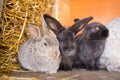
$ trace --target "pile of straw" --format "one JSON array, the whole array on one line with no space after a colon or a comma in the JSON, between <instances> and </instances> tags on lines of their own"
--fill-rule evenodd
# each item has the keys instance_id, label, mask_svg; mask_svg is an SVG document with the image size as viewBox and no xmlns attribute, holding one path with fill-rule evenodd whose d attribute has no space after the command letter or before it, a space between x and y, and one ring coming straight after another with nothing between
<instances>
[{"instance_id":1,"label":"pile of straw","mask_svg":"<svg viewBox=\"0 0 120 80\"><path fill-rule=\"evenodd\" d=\"M1 16L0 25L0 30L1 28L2 32L0 32L0 74L7 73L8 73L15 70L20 69L20 67L17 60L17 53L19 49L20 44L25 41L28 37L27 36L27 28L26 24L29 23L34 23L38 25L39 26L41 26L41 19L40 19L42 14L46 13L50 15L52 14L53 5L55 1L56 0L4 0L3 8Z\"/></svg>"},{"instance_id":2,"label":"pile of straw","mask_svg":"<svg viewBox=\"0 0 120 80\"><path fill-rule=\"evenodd\" d=\"M0 77L0 80L39 80L35 78L34 77L30 78L18 77L11 77L6 75L2 75L2 77Z\"/></svg>"}]
</instances>

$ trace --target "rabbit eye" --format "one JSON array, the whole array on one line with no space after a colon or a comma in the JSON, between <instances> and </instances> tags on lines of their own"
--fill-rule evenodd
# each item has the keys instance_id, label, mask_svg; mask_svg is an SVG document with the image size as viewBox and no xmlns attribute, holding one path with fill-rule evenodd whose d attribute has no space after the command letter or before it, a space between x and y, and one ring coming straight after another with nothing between
<instances>
[{"instance_id":1,"label":"rabbit eye","mask_svg":"<svg viewBox=\"0 0 120 80\"><path fill-rule=\"evenodd\" d=\"M97 30L94 28L93 28L89 31L94 32Z\"/></svg>"},{"instance_id":2,"label":"rabbit eye","mask_svg":"<svg viewBox=\"0 0 120 80\"><path fill-rule=\"evenodd\" d=\"M61 40L60 38L60 42L63 42L62 38Z\"/></svg>"},{"instance_id":3,"label":"rabbit eye","mask_svg":"<svg viewBox=\"0 0 120 80\"><path fill-rule=\"evenodd\" d=\"M59 41L62 42L63 42L63 39L59 38Z\"/></svg>"},{"instance_id":4,"label":"rabbit eye","mask_svg":"<svg viewBox=\"0 0 120 80\"><path fill-rule=\"evenodd\" d=\"M44 42L44 45L47 46L47 43Z\"/></svg>"},{"instance_id":5,"label":"rabbit eye","mask_svg":"<svg viewBox=\"0 0 120 80\"><path fill-rule=\"evenodd\" d=\"M67 47L63 47L64 50L67 50Z\"/></svg>"}]
</instances>

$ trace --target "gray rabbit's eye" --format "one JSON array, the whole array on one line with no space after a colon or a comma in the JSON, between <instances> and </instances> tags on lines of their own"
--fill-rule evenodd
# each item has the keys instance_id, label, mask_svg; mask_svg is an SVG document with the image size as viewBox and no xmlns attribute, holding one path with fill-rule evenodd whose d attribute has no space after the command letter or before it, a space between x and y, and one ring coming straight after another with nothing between
<instances>
[{"instance_id":1,"label":"gray rabbit's eye","mask_svg":"<svg viewBox=\"0 0 120 80\"><path fill-rule=\"evenodd\" d=\"M47 43L46 42L42 43L45 45L43 46L47 46Z\"/></svg>"}]
</instances>

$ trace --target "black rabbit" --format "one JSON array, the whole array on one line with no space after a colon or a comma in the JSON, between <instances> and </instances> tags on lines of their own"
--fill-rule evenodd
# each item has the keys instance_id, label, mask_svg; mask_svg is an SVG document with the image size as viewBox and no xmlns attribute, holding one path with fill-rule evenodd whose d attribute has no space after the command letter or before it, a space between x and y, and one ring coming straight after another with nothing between
<instances>
[{"instance_id":1,"label":"black rabbit","mask_svg":"<svg viewBox=\"0 0 120 80\"><path fill-rule=\"evenodd\" d=\"M46 14L44 14L44 17L45 21L49 24L47 24L50 29L55 33L59 42L59 48L62 56L62 60L60 65L60 69L68 71L66 70L72 70L73 64L74 55L76 54L76 47L75 38L75 34L83 28L89 21L93 19L93 17L88 17L81 20L77 22L70 27L66 29L54 18Z\"/></svg>"},{"instance_id":2,"label":"black rabbit","mask_svg":"<svg viewBox=\"0 0 120 80\"><path fill-rule=\"evenodd\" d=\"M76 38L77 50L75 57L74 66L77 68L85 68L89 70L99 70L99 59L102 54L104 50L106 39L108 36L109 32L107 28L102 24L98 22L94 22L92 23L91 23L85 26L85 28L82 34L77 36ZM73 21L77 22L77 18L76 20Z\"/></svg>"}]
</instances>

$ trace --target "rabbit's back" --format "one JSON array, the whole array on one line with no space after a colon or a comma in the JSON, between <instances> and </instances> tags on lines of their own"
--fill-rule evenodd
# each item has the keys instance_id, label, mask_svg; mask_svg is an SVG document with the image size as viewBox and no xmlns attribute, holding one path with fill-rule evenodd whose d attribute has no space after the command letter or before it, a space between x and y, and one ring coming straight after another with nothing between
<instances>
[{"instance_id":1,"label":"rabbit's back","mask_svg":"<svg viewBox=\"0 0 120 80\"><path fill-rule=\"evenodd\" d=\"M119 37L120 33L120 30L119 32L120 28L120 17L116 18L106 24L106 26L109 30L110 31L110 35L113 34L114 35L116 39L120 40L120 35ZM111 35L110 37L112 37Z\"/></svg>"},{"instance_id":2,"label":"rabbit's back","mask_svg":"<svg viewBox=\"0 0 120 80\"><path fill-rule=\"evenodd\" d=\"M109 30L109 36L107 40L105 45L105 49L100 59L101 66L104 66L105 69L105 66L108 70L109 71L120 71L120 48L119 50L120 44L120 30L119 32L120 28L120 17L116 18L106 24L106 26Z\"/></svg>"},{"instance_id":3,"label":"rabbit's back","mask_svg":"<svg viewBox=\"0 0 120 80\"><path fill-rule=\"evenodd\" d=\"M32 56L32 47L34 46L33 42L34 43L30 38L29 40L23 43L20 47L18 54L18 59L22 67L28 69L29 70L33 70L34 68L33 67L35 64L33 59L35 59L33 57L35 56Z\"/></svg>"}]
</instances>

